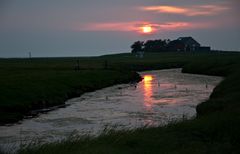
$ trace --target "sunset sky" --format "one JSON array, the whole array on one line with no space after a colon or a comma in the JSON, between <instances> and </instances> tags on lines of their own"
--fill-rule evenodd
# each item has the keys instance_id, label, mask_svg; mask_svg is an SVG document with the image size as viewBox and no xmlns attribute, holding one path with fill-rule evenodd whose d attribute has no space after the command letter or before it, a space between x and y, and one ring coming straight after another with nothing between
<instances>
[{"instance_id":1,"label":"sunset sky","mask_svg":"<svg viewBox=\"0 0 240 154\"><path fill-rule=\"evenodd\" d=\"M236 50L240 51L240 13L239 8L240 4L240 0L88 0L84 1L76 0L0 0L0 57L26 57L30 51L33 56L51 56L88 56L118 53L130 51L130 46L134 41L152 39L173 39L184 36L191 36L204 45L210 45L213 49L232 50Z\"/></svg>"}]
</instances>

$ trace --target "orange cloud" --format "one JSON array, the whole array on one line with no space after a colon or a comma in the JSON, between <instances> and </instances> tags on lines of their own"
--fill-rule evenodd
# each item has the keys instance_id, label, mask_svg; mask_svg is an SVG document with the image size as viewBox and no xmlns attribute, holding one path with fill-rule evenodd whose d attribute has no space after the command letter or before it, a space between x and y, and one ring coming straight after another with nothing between
<instances>
[{"instance_id":1,"label":"orange cloud","mask_svg":"<svg viewBox=\"0 0 240 154\"><path fill-rule=\"evenodd\" d=\"M104 31L129 32L133 31L138 32L142 32L142 27L146 26L150 26L151 27L153 32L161 31L169 31L185 29L202 28L209 27L209 25L204 23L200 23L182 22L172 22L156 23L141 21L137 21L135 22L120 22L100 23L90 23L82 25L78 25L74 27L74 30L79 31Z\"/></svg>"},{"instance_id":2,"label":"orange cloud","mask_svg":"<svg viewBox=\"0 0 240 154\"><path fill-rule=\"evenodd\" d=\"M162 12L167 13L175 13L173 14L177 13L182 14L182 13L186 13L186 9L178 7L168 6L147 6L145 7L141 7L142 10L148 11L159 12L164 13Z\"/></svg>"},{"instance_id":3,"label":"orange cloud","mask_svg":"<svg viewBox=\"0 0 240 154\"><path fill-rule=\"evenodd\" d=\"M229 9L230 9L229 7L220 5L206 5L190 6L186 7L168 6L163 6L159 5L161 6L148 6L140 7L140 10L155 12L160 13L178 14L180 14L188 16L203 16L216 15L220 13Z\"/></svg>"},{"instance_id":4,"label":"orange cloud","mask_svg":"<svg viewBox=\"0 0 240 154\"><path fill-rule=\"evenodd\" d=\"M136 22L114 22L110 23L91 23L83 25L78 26L76 29L83 31L133 31L137 30L138 23Z\"/></svg>"}]
</instances>

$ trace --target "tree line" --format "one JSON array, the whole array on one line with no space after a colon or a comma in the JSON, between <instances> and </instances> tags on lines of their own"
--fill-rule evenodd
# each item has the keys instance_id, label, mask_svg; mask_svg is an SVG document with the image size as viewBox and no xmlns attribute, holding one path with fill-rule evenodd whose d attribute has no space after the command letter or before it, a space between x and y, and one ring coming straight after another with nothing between
<instances>
[{"instance_id":1,"label":"tree line","mask_svg":"<svg viewBox=\"0 0 240 154\"><path fill-rule=\"evenodd\" d=\"M145 41L137 41L135 42L131 45L132 53L141 52L141 51L146 52L167 51L168 51L170 47L171 41L168 39L160 40L162 39L159 39L155 40L148 40L144 42Z\"/></svg>"}]
</instances>

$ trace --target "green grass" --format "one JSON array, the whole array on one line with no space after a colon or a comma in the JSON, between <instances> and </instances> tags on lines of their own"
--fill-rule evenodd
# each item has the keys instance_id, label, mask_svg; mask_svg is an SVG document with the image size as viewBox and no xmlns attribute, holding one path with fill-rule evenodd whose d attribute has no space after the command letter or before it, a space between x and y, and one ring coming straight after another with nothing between
<instances>
[{"instance_id":1,"label":"green grass","mask_svg":"<svg viewBox=\"0 0 240 154\"><path fill-rule=\"evenodd\" d=\"M74 58L45 58L23 59L0 59L0 93L1 91L0 100L0 124L11 123L20 120L25 116L28 115L31 110L44 108L63 104L67 99L78 96L85 92L91 91L115 84L129 82L135 80L139 80L139 76L131 71L154 69L177 67L183 66L192 55L188 54L172 53L163 53L161 54L147 54L144 59L140 59L131 54L123 54L84 58L80 57ZM78 60L80 71L73 70L76 66Z\"/></svg>"},{"instance_id":2,"label":"green grass","mask_svg":"<svg viewBox=\"0 0 240 154\"><path fill-rule=\"evenodd\" d=\"M197 118L195 119L172 124L164 127L150 128L144 128L128 131L115 131L111 130L96 138L87 137L83 138L69 138L68 140L57 143L46 144L41 146L31 146L20 150L19 153L25 154L32 153L110 153L170 153L175 154L184 153L218 153L240 153L239 147L240 145L240 71L240 54L236 53L204 53L200 54L184 53L163 53L159 54L148 54L142 59L138 59L130 54L123 54L97 57L93 58L81 58L81 69L91 74L96 71L100 73L111 71L115 71L120 76L127 73L121 73L123 69L126 72L138 70L160 69L165 68L183 67L183 72L213 75L224 76L225 80L220 83L214 90L209 100L197 106ZM9 70L21 69L39 72L51 72L54 79L50 80L48 84L44 82L41 84L51 85L53 81L60 83L59 80L64 81L68 78L72 78L65 82L71 81L75 86L78 80L74 80L77 76L74 71L61 80L55 73L63 70L64 74L70 70L76 60L75 58L65 58L63 59L36 59L32 61L30 65L26 64L23 60L6 60L0 61L1 64L5 63L7 67L3 67L4 71L9 73ZM108 61L108 70L104 70L104 61ZM88 85L93 82L83 81ZM103 74L102 79L106 77ZM17 64L24 63L21 65Z\"/></svg>"},{"instance_id":3,"label":"green grass","mask_svg":"<svg viewBox=\"0 0 240 154\"><path fill-rule=\"evenodd\" d=\"M70 98L79 96L85 92L91 91L119 83L124 83L129 82L135 80L139 80L140 77L135 73L130 71L108 70L104 69L94 69L96 70L85 69L78 71L74 71L73 69L67 68L64 62L57 62L52 64L51 60L46 61L35 59L32 63L28 64L25 63L26 59L22 59L20 60L6 60L2 61L3 65L1 65L0 76L0 93L1 91L0 100L0 124L15 122L22 119L24 115L28 115L31 110L38 109L64 104L64 100L65 101ZM59 63L63 65L56 66ZM49 65L45 64L49 62Z\"/></svg>"}]
</instances>

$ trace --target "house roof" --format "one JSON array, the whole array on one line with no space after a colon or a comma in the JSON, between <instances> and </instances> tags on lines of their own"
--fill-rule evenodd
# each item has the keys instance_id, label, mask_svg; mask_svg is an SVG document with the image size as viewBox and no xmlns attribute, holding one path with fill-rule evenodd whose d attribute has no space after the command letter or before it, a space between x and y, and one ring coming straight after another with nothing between
<instances>
[{"instance_id":1,"label":"house roof","mask_svg":"<svg viewBox=\"0 0 240 154\"><path fill-rule=\"evenodd\" d=\"M178 44L185 45L183 44L185 43L180 40L174 40L170 42L169 45L170 46L174 46Z\"/></svg>"},{"instance_id":2,"label":"house roof","mask_svg":"<svg viewBox=\"0 0 240 154\"><path fill-rule=\"evenodd\" d=\"M191 37L180 37L176 40L182 41L184 44L189 45L193 45L200 46L200 43L199 43L194 39Z\"/></svg>"}]
</instances>

